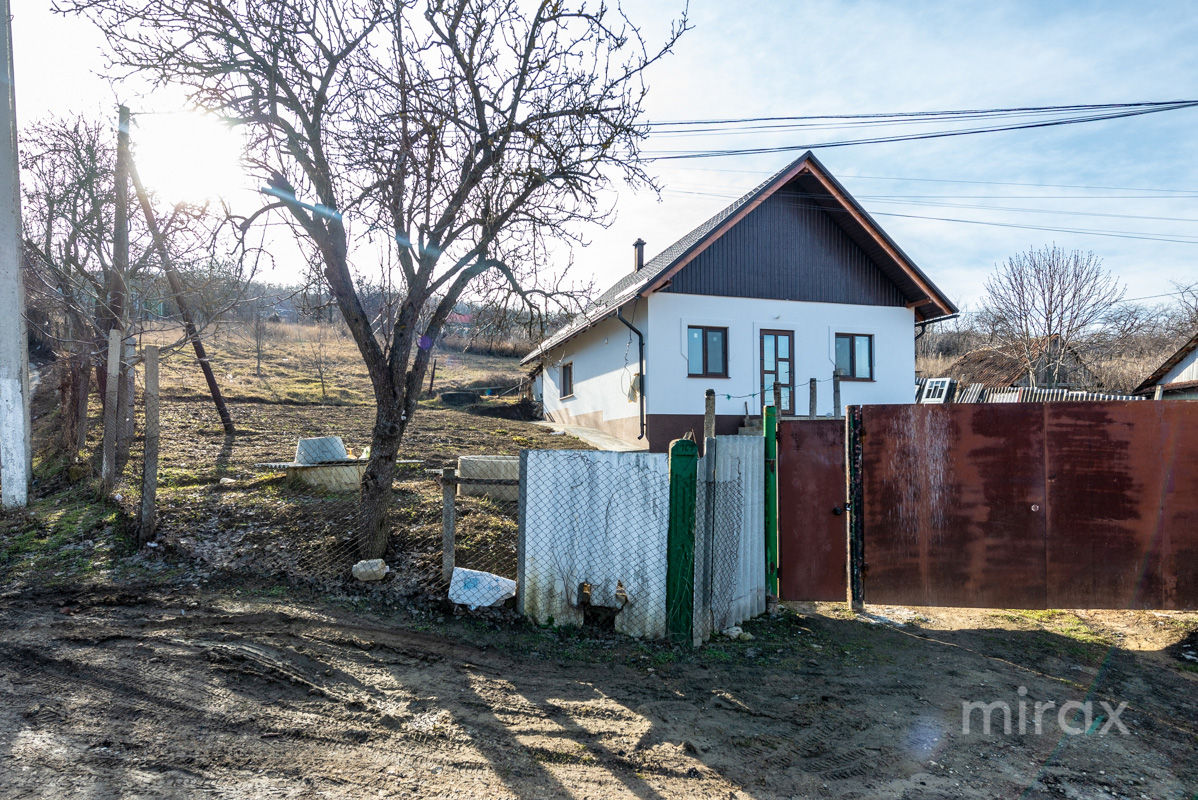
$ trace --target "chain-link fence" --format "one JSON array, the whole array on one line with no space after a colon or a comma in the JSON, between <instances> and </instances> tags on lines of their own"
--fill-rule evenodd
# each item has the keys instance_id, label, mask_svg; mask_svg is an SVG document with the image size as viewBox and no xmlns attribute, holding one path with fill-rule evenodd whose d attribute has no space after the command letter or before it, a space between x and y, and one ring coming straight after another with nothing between
<instances>
[{"instance_id":1,"label":"chain-link fence","mask_svg":"<svg viewBox=\"0 0 1198 800\"><path fill-rule=\"evenodd\" d=\"M571 451L528 451L523 454L522 538L520 583L522 611L538 624L557 625L601 624L632 635L655 638L666 636L670 486L666 454Z\"/></svg>"}]
</instances>

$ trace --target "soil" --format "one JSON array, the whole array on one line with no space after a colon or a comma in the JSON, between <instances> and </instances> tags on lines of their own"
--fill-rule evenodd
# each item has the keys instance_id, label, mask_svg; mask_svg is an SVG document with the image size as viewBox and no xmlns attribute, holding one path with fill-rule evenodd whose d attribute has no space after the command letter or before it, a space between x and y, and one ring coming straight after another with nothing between
<instances>
[{"instance_id":1,"label":"soil","mask_svg":"<svg viewBox=\"0 0 1198 800\"><path fill-rule=\"evenodd\" d=\"M1198 772L1198 678L1166 650L1198 627L1196 615L1096 612L1047 618L962 610L875 609L858 619L836 604L799 607L747 625L753 641L717 641L697 651L650 645L594 630L546 630L434 612L358 610L325 599L254 596L227 586L210 593L181 582L170 588L11 591L0 597L0 791L3 797L142 797L783 798L1192 797ZM1128 702L1120 718L1130 732L1064 736L1054 726L1040 735L961 733L962 700L1017 702L1022 685L1029 700ZM1091 634L1117 642L1090 650L1052 626L1076 626L1078 618Z\"/></svg>"}]
</instances>

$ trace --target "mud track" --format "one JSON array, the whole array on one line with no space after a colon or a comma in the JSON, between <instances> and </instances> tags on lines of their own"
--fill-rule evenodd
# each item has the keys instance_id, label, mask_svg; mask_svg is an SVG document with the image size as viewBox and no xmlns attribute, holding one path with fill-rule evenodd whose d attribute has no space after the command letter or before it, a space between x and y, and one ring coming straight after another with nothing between
<instances>
[{"instance_id":1,"label":"mud track","mask_svg":"<svg viewBox=\"0 0 1198 800\"><path fill-rule=\"evenodd\" d=\"M1182 673L1141 670L1133 659L1108 663L1099 696L1118 691L1135 701L1124 716L1133 736L967 736L960 734L960 697L1002 698L1026 684L1032 697L1080 697L1085 693L1048 674L980 651L978 641L948 634L916 636L858 622L793 615L779 636L736 651L728 664L692 659L671 663L626 645L609 660L581 662L497 643L477 644L408 630L321 607L164 592L148 599L128 592L10 596L0 602L0 797L555 797L590 798L829 797L1188 797L1196 770L1194 681Z\"/></svg>"}]
</instances>

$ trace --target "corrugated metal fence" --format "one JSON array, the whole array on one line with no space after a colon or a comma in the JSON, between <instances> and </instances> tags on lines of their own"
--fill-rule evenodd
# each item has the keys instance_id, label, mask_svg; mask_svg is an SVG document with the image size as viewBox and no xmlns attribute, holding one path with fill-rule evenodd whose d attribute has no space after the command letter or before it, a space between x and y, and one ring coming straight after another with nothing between
<instances>
[{"instance_id":1,"label":"corrugated metal fence","mask_svg":"<svg viewBox=\"0 0 1198 800\"><path fill-rule=\"evenodd\" d=\"M936 406L910 405L852 407L849 420L850 490L855 491L850 538L860 537L860 573L865 602L927 605L1044 608L1198 608L1198 404L1182 402L1111 402Z\"/></svg>"}]
</instances>

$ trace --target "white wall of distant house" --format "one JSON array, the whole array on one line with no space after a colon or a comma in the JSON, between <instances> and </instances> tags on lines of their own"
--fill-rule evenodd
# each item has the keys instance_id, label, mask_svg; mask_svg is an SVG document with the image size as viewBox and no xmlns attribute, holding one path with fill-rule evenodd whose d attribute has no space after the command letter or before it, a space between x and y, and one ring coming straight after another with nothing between
<instances>
[{"instance_id":1,"label":"white wall of distant house","mask_svg":"<svg viewBox=\"0 0 1198 800\"><path fill-rule=\"evenodd\" d=\"M1171 383L1198 381L1198 349L1190 353L1176 365L1161 379L1160 384L1167 385Z\"/></svg>"},{"instance_id":2,"label":"white wall of distant house","mask_svg":"<svg viewBox=\"0 0 1198 800\"><path fill-rule=\"evenodd\" d=\"M638 398L631 390L639 369L637 338L616 318L609 318L550 351L544 358L542 401L547 416L563 411L575 417L596 412L600 412L602 421L636 418L639 414ZM636 309L624 311L625 316L645 334L648 342L646 303L641 300ZM562 365L573 363L574 396L563 398L561 394Z\"/></svg>"},{"instance_id":3,"label":"white wall of distant house","mask_svg":"<svg viewBox=\"0 0 1198 800\"><path fill-rule=\"evenodd\" d=\"M760 413L760 332L764 329L794 331L795 354L794 373L796 414L807 414L809 402L808 380L813 376L821 381L818 386L818 414L831 414L833 406L832 376L836 333L872 334L874 338L874 381L844 381L841 385L841 407L853 404L912 403L915 377L914 350L914 312L908 308L697 295L657 292L648 297L650 335L647 344L647 414L703 414L705 389L716 390L716 414L744 414L746 402L751 415ZM693 324L728 328L728 378L688 378L687 328Z\"/></svg>"}]
</instances>

